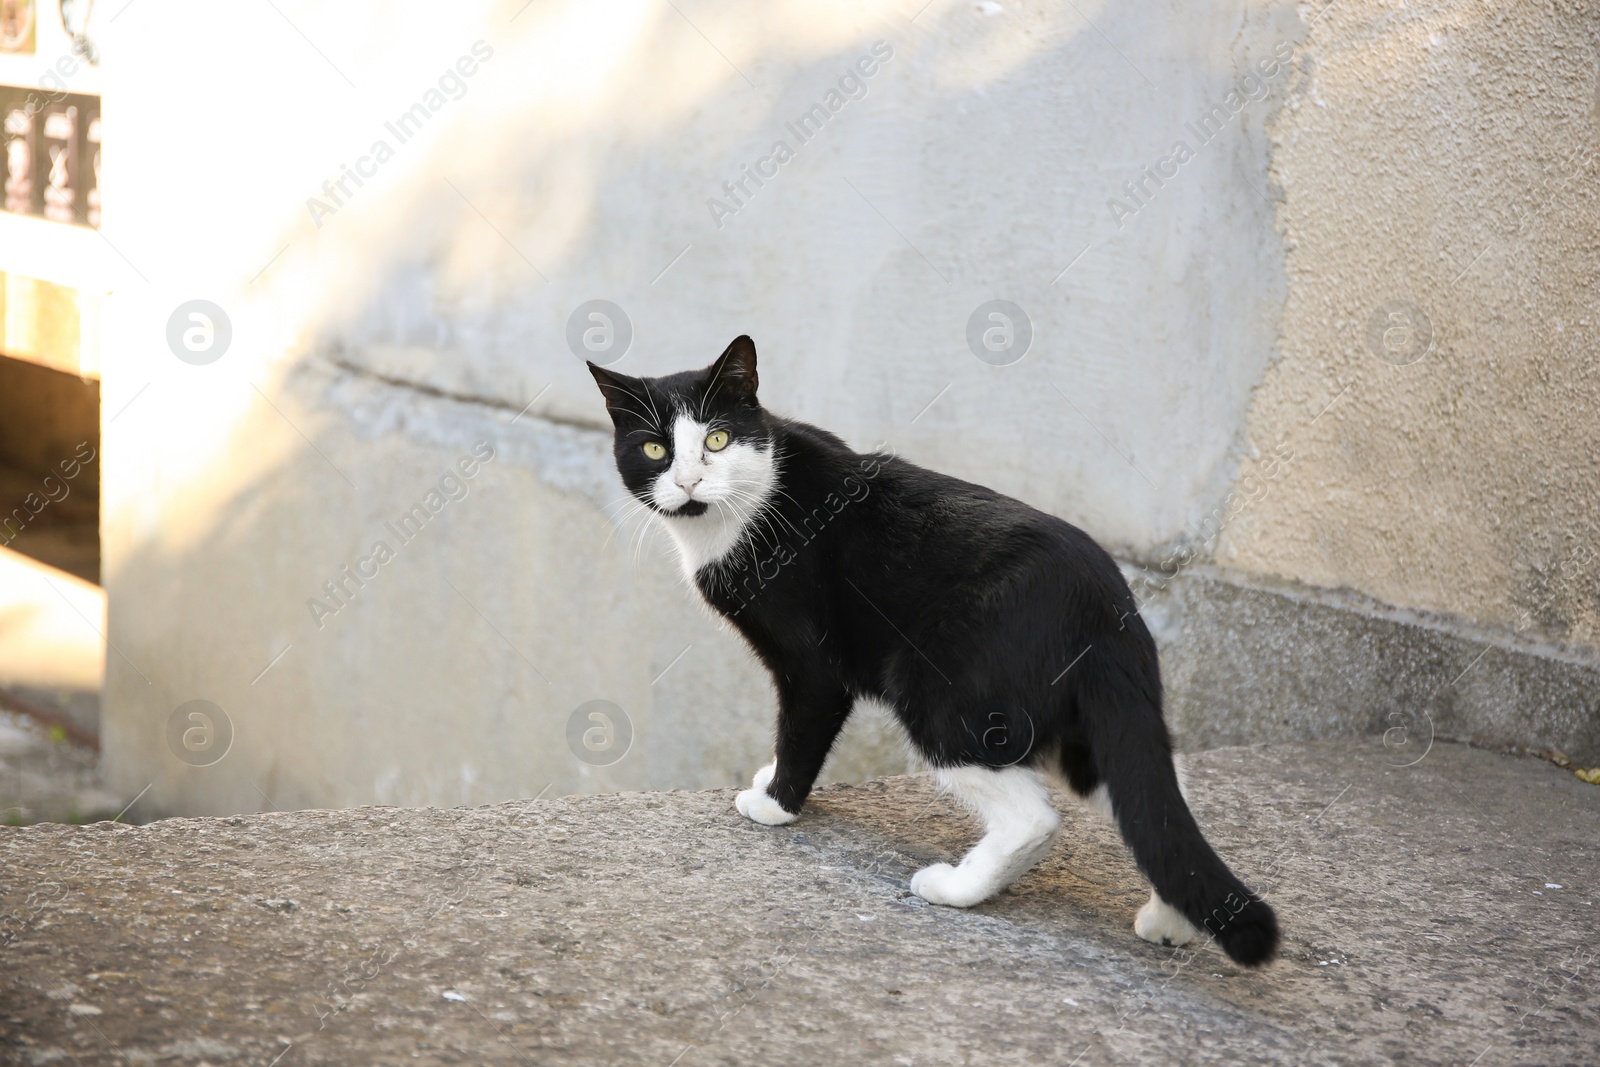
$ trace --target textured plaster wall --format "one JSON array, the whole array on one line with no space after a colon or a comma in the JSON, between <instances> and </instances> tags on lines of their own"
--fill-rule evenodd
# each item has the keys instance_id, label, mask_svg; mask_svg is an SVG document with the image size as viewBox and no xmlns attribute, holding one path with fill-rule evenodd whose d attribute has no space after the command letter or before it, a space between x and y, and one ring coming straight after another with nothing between
<instances>
[{"instance_id":1,"label":"textured plaster wall","mask_svg":"<svg viewBox=\"0 0 1600 1067\"><path fill-rule=\"evenodd\" d=\"M306 5L222 12L214 5L134 5L104 31L105 78L123 150L107 153L103 276L111 277L104 366L105 562L110 604L104 763L111 782L170 812L356 803L472 803L553 790L732 785L768 757L772 695L762 672L690 597L659 536L624 519L602 407L565 333L574 308L599 297L625 309L634 339L616 369L645 375L705 364L741 331L757 338L768 406L1008 492L1081 524L1130 561L1211 560L1224 580L1340 590L1509 640L1513 630L1581 660L1596 640L1597 486L1595 8L1591 5L1453 6L1218 4L1172 12L1141 6L935 3L919 13L873 6L600 4ZM495 457L335 615L324 591L481 441ZM172 309L199 297L224 307L234 331L228 354L206 367L179 362L164 339ZM633 724L633 749L608 768L582 763L568 743L569 716L590 700L614 701ZM968 350L968 316L995 297L1023 307L1034 335L1025 358L995 367ZM1366 703L1306 725L1177 696L1185 733L1210 742L1234 720L1287 736L1366 722ZM169 730L176 710L201 698L224 710L234 735L227 757L206 767L180 761ZM870 713L851 729L831 773L847 778L905 766L895 733ZM878 70L803 144L786 128L878 47ZM481 43L474 71L403 144L388 127ZM706 204L782 138L793 157L720 219ZM1174 648L1201 648L1174 609L1153 622ZM1279 601L1237 598L1231 626L1276 613ZM1244 656L1236 681L1203 672L1209 694L1274 665ZM1380 307L1413 332L1367 338ZM1381 670L1351 691L1394 695ZM189 44L182 66L144 59Z\"/></svg>"},{"instance_id":2,"label":"textured plaster wall","mask_svg":"<svg viewBox=\"0 0 1600 1067\"><path fill-rule=\"evenodd\" d=\"M446 152L427 166L461 188L516 248L435 181L392 205L409 220L405 232L340 247L360 285L330 281L351 295L317 322L317 336L350 363L448 391L522 404L548 386L537 412L580 422L604 421L591 380L562 340L568 314L585 299L610 298L629 313L636 341L618 369L646 375L707 364L737 332L756 337L768 404L825 425L864 447L883 440L920 461L992 484L1091 525L1111 544L1135 549L1174 539L1224 492L1236 469L1239 422L1271 353L1285 283L1271 206L1253 190L1266 182L1265 121L1288 81L1287 68L1204 146L1184 126L1224 100L1238 75L1293 41L1292 21L1238 4L1212 5L1178 21L1110 6L1089 12L1093 25L1068 6L935 4L915 24L888 8L838 10L821 19L776 6L756 21L708 7L706 33L743 44L730 58L753 84L726 67L685 107L661 83L718 58L665 7L642 20L655 35L587 94L562 86L562 100L594 124L539 125L539 137L489 138L468 187ZM974 358L964 336L971 311L996 296L1021 305L1035 333L1026 359L994 368ZM803 145L785 129L880 40L894 53L819 137ZM796 157L719 227L706 203L782 138ZM1192 143L1195 157L1133 217L1115 218L1107 203L1182 139ZM495 84L535 113L550 102L510 75Z\"/></svg>"},{"instance_id":3,"label":"textured plaster wall","mask_svg":"<svg viewBox=\"0 0 1600 1067\"><path fill-rule=\"evenodd\" d=\"M642 375L707 364L736 333L756 336L769 406L1015 494L1081 523L1124 552L1147 555L1183 536L1232 484L1251 394L1272 359L1286 280L1267 184L1268 119L1290 89L1290 65L1275 62L1204 143L1186 130L1299 33L1288 8L1219 3L1184 13L1110 5L770 5L539 3L421 5L133 6L102 31L118 151L107 151L103 272L114 277L105 326L105 559L110 605L104 769L152 810L213 811L365 802L460 803L575 789L734 785L768 757L773 696L750 656L690 599L658 536L622 522L601 404L564 331L576 305L600 297L625 308L635 340L616 368ZM490 442L496 458L333 617L310 607L476 441ZM178 361L164 339L172 310L199 297L225 308L234 336L226 356L204 367ZM581 763L568 745L569 716L597 698L622 706L634 727L633 750L610 768ZM995 297L1023 307L1035 338L1019 363L993 367L968 350L968 316ZM902 746L881 718L867 713L843 742L831 773L844 778L905 767ZM785 129L880 43L893 55L805 145ZM494 51L403 145L387 128L481 41ZM226 757L205 767L178 758L192 700L214 703L233 731ZM782 138L795 155L719 227L706 202ZM1123 185L1160 166L1170 177L1130 204ZM335 202L324 185L364 166ZM150 63L179 48L184 64Z\"/></svg>"},{"instance_id":4,"label":"textured plaster wall","mask_svg":"<svg viewBox=\"0 0 1600 1067\"><path fill-rule=\"evenodd\" d=\"M182 552L182 566L167 566L168 551L153 543L119 559L112 594L112 636L128 659L104 740L109 766L124 776L157 771L161 805L245 809L378 803L456 805L486 798L736 780L769 742L762 679L680 590L677 574L663 559L635 560L627 541L607 537L601 485L583 483L587 457L603 446L598 434L460 404L417 397L383 384L312 369L298 375L277 401L296 422L311 425L319 404L349 420L350 434L319 436L319 445L361 484L360 492L342 493L319 459L253 476L237 495L228 518ZM568 712L592 698L610 700L630 716L636 747L610 768L576 761L565 741ZM213 766L187 767L173 758L165 728L171 710L197 697L223 708L234 732L233 749ZM324 581L337 580L381 539L395 551L346 606L314 623L305 606ZM494 451L436 516L404 542L391 528L483 441ZM241 429L271 437L279 416L264 404Z\"/></svg>"},{"instance_id":5,"label":"textured plaster wall","mask_svg":"<svg viewBox=\"0 0 1600 1067\"><path fill-rule=\"evenodd\" d=\"M1246 434L1262 458L1244 466L1252 500L1223 529L1215 559L1231 568L1317 587L1349 588L1388 604L1431 611L1554 646L1556 654L1595 662L1600 636L1600 152L1600 8L1593 3L1455 4L1427 7L1344 0L1311 25L1286 105L1271 122L1271 184L1289 279L1277 357L1254 395ZM1381 304L1411 302L1431 327L1431 347L1380 357L1368 340L1368 323Z\"/></svg>"}]
</instances>

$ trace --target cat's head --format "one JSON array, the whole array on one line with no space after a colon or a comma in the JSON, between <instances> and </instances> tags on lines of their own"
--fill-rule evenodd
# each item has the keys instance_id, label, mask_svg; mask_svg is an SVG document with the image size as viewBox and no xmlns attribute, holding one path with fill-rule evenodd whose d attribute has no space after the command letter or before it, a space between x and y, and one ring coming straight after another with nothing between
<instances>
[{"instance_id":1,"label":"cat's head","mask_svg":"<svg viewBox=\"0 0 1600 1067\"><path fill-rule=\"evenodd\" d=\"M766 416L756 397L758 382L755 347L749 336L739 336L709 368L654 378L630 377L587 364L603 395L615 428L614 455L624 486L638 499L659 513L674 517L698 518L714 507L730 513L747 512L767 495L774 473L773 444Z\"/></svg>"}]
</instances>

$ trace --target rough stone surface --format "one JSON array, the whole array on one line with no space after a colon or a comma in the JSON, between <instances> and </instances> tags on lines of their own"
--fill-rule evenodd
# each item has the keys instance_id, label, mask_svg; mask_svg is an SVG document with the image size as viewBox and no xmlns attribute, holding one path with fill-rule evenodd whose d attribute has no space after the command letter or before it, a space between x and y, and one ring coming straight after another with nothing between
<instances>
[{"instance_id":1,"label":"rough stone surface","mask_svg":"<svg viewBox=\"0 0 1600 1067\"><path fill-rule=\"evenodd\" d=\"M1439 743L1408 768L1376 739L1211 750L1189 760L1196 810L1218 850L1281 910L1285 955L1265 971L1242 972L1210 945L1186 952L1147 945L1130 932L1143 886L1112 830L1073 807L1052 857L1001 897L969 912L926 906L905 890L917 866L958 856L975 829L919 776L822 789L796 825L772 830L737 817L730 791L571 797L448 810L373 808L171 820L148 825L38 826L1 832L0 1060L28 1064L642 1063L975 1063L1593 1064L1600 1028L1594 991L1598 790L1545 763Z\"/></svg>"}]
</instances>

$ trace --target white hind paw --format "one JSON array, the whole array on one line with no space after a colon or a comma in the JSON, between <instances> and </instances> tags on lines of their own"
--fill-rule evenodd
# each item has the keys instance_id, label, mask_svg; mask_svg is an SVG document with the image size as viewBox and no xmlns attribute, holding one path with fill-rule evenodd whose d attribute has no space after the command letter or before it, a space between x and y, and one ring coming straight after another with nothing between
<instances>
[{"instance_id":1,"label":"white hind paw","mask_svg":"<svg viewBox=\"0 0 1600 1067\"><path fill-rule=\"evenodd\" d=\"M1198 935L1198 931L1183 915L1152 892L1150 899L1138 912L1134 925L1136 935L1149 942L1176 947L1186 945Z\"/></svg>"},{"instance_id":2,"label":"white hind paw","mask_svg":"<svg viewBox=\"0 0 1600 1067\"><path fill-rule=\"evenodd\" d=\"M986 880L976 877L970 868L957 867L946 863L936 863L915 873L910 882L911 892L930 903L961 908L971 907L989 898L996 891Z\"/></svg>"}]
</instances>

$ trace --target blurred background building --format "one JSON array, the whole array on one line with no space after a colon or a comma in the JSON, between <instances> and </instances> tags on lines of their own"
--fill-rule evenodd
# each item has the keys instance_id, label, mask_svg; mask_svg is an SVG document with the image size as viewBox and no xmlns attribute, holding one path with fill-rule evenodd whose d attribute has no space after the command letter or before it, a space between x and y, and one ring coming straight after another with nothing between
<instances>
[{"instance_id":1,"label":"blurred background building","mask_svg":"<svg viewBox=\"0 0 1600 1067\"><path fill-rule=\"evenodd\" d=\"M687 591L662 537L626 516L604 412L581 357L641 375L703 366L740 332L756 338L767 406L1024 499L1087 528L1123 561L1164 651L1173 728L1185 747L1381 732L1399 766L1442 737L1600 757L1600 428L1597 17L1594 5L1226 2L1187 8L1100 3L488 2L437 4L0 0L0 87L5 183L0 240L0 681L8 700L99 746L104 787L145 815L359 804L461 804L552 792L733 785L768 758L773 700L763 673ZM828 773L848 779L905 767L895 731L869 710L849 730Z\"/></svg>"}]
</instances>

